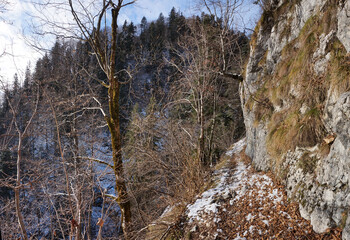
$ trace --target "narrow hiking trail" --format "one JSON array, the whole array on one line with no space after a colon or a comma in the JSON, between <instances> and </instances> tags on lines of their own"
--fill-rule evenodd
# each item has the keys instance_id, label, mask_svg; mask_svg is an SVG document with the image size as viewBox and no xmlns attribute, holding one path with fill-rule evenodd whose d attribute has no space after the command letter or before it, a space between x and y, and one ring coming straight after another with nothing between
<instances>
[{"instance_id":1,"label":"narrow hiking trail","mask_svg":"<svg viewBox=\"0 0 350 240\"><path fill-rule=\"evenodd\" d=\"M217 170L213 174L213 178L216 186L202 193L198 199L192 204L187 207L186 215L188 220L185 224L186 239L279 239L341 239L341 231L338 229L334 229L322 234L318 234L314 232L309 222L300 216L297 204L292 203L288 200L282 185L278 184L270 173L257 172L253 169L244 153L245 143L244 139L235 144L226 154L228 159L222 168Z\"/></svg>"}]
</instances>

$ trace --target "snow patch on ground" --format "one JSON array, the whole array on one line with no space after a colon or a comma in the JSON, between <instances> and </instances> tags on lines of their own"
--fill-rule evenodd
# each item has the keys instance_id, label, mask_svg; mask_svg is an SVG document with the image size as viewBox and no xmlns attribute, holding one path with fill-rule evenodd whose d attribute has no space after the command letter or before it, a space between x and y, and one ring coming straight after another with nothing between
<instances>
[{"instance_id":1,"label":"snow patch on ground","mask_svg":"<svg viewBox=\"0 0 350 240\"><path fill-rule=\"evenodd\" d=\"M233 156L233 154L241 152L246 144L246 138L244 138L234 144L226 153L227 156Z\"/></svg>"},{"instance_id":2,"label":"snow patch on ground","mask_svg":"<svg viewBox=\"0 0 350 240\"><path fill-rule=\"evenodd\" d=\"M246 216L246 220L249 221L253 219L255 217L250 213Z\"/></svg>"},{"instance_id":3,"label":"snow patch on ground","mask_svg":"<svg viewBox=\"0 0 350 240\"><path fill-rule=\"evenodd\" d=\"M205 223L205 215L214 215L217 213L220 206L221 200L229 200L230 204L232 205L248 194L252 194L252 188L258 189L258 196L257 200L263 201L264 199L268 198L275 203L281 202L284 194L277 189L275 189L266 196L266 192L267 188L273 186L273 182L271 178L264 174L252 173L251 167L238 160L236 168L233 171L225 167L215 172L216 178L218 181L218 185L202 193L198 199L192 204L188 205L187 210L187 215L190 223L196 222L201 223ZM243 150L246 143L245 139L242 139L232 146L226 153L227 156L233 156L234 154L238 155ZM249 213L246 217L247 221L252 220L258 216ZM264 224L269 225L269 220L263 220ZM238 235L236 239L246 239L243 237ZM253 231L254 226L251 226L250 231ZM263 217L262 215L257 217Z\"/></svg>"},{"instance_id":4,"label":"snow patch on ground","mask_svg":"<svg viewBox=\"0 0 350 240\"><path fill-rule=\"evenodd\" d=\"M246 170L246 166L244 164L240 163L235 174L237 180L239 180L227 185L227 179L230 177L228 169L222 169L216 172L219 177L219 182L217 186L204 192L194 203L188 206L188 215L190 224L194 220L203 221L202 216L201 218L202 213L208 213L206 214L216 213L219 205L216 200L218 196L222 194L224 195L228 195L232 192L238 188L240 178L242 178L243 174ZM238 153L244 149L242 148L246 145L245 139L242 139L232 146L232 148L225 155L231 156Z\"/></svg>"},{"instance_id":5,"label":"snow patch on ground","mask_svg":"<svg viewBox=\"0 0 350 240\"><path fill-rule=\"evenodd\" d=\"M217 183L217 186L207 190L198 197L193 204L187 206L186 213L188 221L185 226L185 229L192 229L189 232L191 239L284 239L304 239L304 236L310 236L310 239L325 239L312 231L312 226L298 215L297 210L297 205L288 202L286 194L282 186L275 182L270 173L256 172L250 164L239 158L245 145L245 140L243 139L232 146L226 154L226 155L232 158L226 158L228 162L223 162L221 169L215 171L212 175L212 180ZM340 232L334 232L339 237Z\"/></svg>"}]
</instances>

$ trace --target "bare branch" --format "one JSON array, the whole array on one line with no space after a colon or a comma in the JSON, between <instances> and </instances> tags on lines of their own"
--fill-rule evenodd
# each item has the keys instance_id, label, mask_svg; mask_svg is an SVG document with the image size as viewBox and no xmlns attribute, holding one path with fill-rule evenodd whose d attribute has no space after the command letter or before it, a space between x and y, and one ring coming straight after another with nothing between
<instances>
[{"instance_id":1,"label":"bare branch","mask_svg":"<svg viewBox=\"0 0 350 240\"><path fill-rule=\"evenodd\" d=\"M102 160L90 157L82 156L78 156L77 158L81 159L85 159L96 162L97 163L105 165L113 170L114 169L113 165L110 164Z\"/></svg>"}]
</instances>

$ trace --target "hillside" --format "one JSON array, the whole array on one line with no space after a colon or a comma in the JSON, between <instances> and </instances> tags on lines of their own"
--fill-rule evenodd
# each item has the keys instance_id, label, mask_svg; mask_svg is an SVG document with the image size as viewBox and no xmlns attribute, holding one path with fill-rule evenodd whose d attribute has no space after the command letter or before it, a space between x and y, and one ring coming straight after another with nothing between
<instances>
[{"instance_id":1,"label":"hillside","mask_svg":"<svg viewBox=\"0 0 350 240\"><path fill-rule=\"evenodd\" d=\"M0 239L99 239L164 239L350 239L350 30L350 0L198 0L196 15L186 17L174 7L166 17L161 12L157 19L147 20L145 16L137 25L123 16L137 10L137 1L132 0L79 2L50 0L46 3L31 3L39 12L32 18L33 28L33 38L50 35L56 41L32 67L29 63L24 75L14 74L13 85L5 83L0 71L0 90L3 95L0 106ZM245 7L260 7L261 16L254 29L239 24ZM69 24L52 16L53 10L62 12ZM11 7L8 1L0 1L0 15Z\"/></svg>"}]
</instances>

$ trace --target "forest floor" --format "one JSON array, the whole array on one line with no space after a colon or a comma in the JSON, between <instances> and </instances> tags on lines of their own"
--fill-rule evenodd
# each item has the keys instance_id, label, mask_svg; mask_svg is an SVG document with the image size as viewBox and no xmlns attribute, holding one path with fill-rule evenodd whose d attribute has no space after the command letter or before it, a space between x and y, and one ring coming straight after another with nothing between
<instances>
[{"instance_id":1,"label":"forest floor","mask_svg":"<svg viewBox=\"0 0 350 240\"><path fill-rule=\"evenodd\" d=\"M245 141L241 140L234 145L231 150L226 153L227 159L213 174L213 179L215 187L209 189L200 195L193 204L187 206L186 216L185 217L186 221L183 227L184 239L297 239L341 239L341 230L337 229L331 229L327 232L322 234L318 234L313 231L309 221L305 220L300 216L297 204L288 201L286 193L281 185L277 183L271 174L262 172L256 172L250 164L249 158L244 155Z\"/></svg>"}]
</instances>

